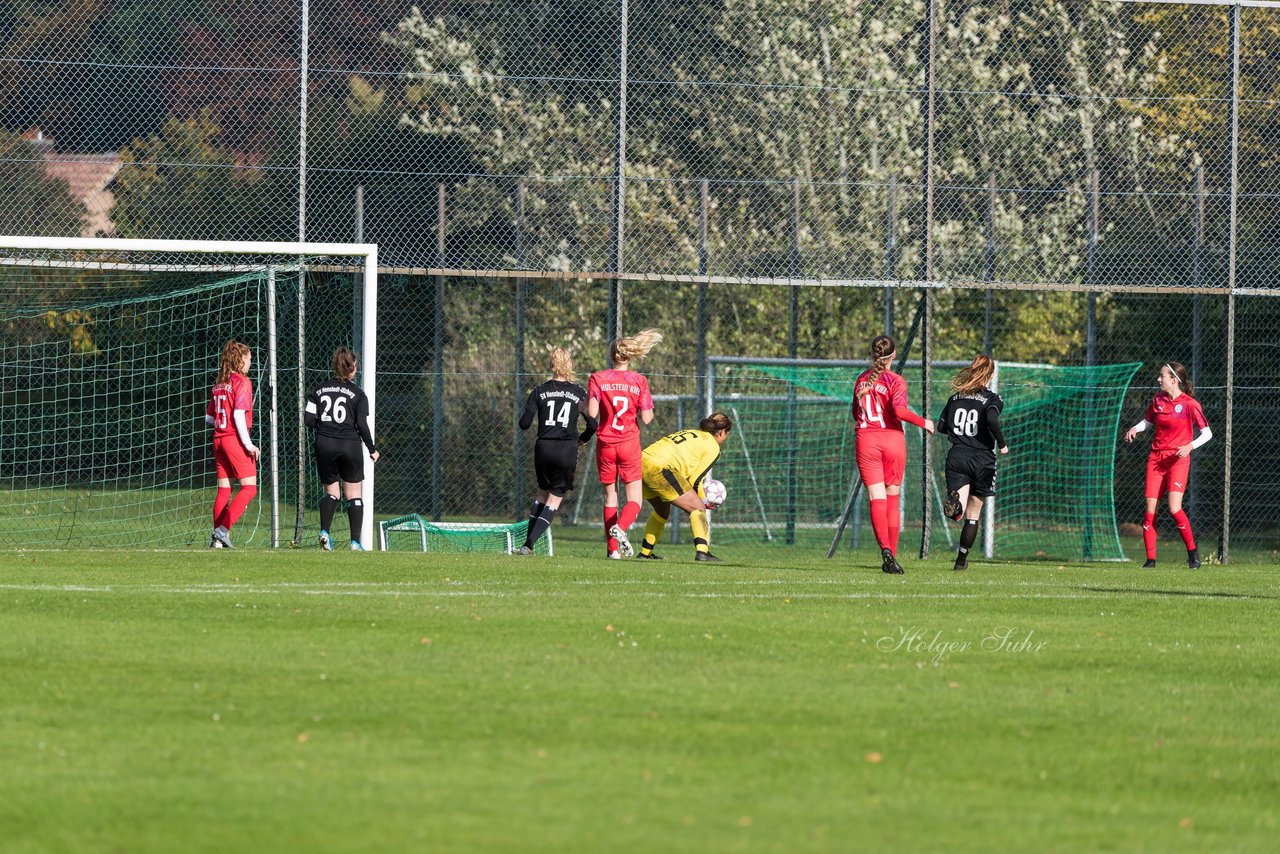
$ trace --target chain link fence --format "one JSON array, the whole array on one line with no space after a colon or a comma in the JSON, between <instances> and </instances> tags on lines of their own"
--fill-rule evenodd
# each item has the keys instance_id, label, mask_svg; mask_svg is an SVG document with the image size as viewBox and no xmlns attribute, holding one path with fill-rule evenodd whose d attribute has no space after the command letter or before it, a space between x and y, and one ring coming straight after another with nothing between
<instances>
[{"instance_id":1,"label":"chain link fence","mask_svg":"<svg viewBox=\"0 0 1280 854\"><path fill-rule=\"evenodd\" d=\"M318 3L253 0L64 4L19 0L0 10L0 232L37 235L108 235L140 238L369 241L380 246L378 511L452 518L517 518L533 490L529 438L514 429L524 394L544 376L546 349L563 343L575 351L581 374L603 367L609 338L654 325L668 338L642 365L661 399L651 437L692 421L704 410L709 356L860 359L876 331L907 337L927 293L912 358L947 362L987 351L1002 361L1072 366L1142 362L1120 420L1140 418L1159 366L1172 359L1189 365L1216 439L1196 453L1189 509L1201 540L1229 546L1233 560L1275 560L1280 499L1271 493L1279 361L1275 347L1276 133L1280 4L1265 2L1001 2L753 0L527 2L482 0L413 6L382 0ZM323 372L333 345L361 342L351 276L315 274L298 306L304 371ZM1145 453L1119 443L1114 498L1128 549L1135 554ZM597 526L598 485L562 515Z\"/></svg>"}]
</instances>

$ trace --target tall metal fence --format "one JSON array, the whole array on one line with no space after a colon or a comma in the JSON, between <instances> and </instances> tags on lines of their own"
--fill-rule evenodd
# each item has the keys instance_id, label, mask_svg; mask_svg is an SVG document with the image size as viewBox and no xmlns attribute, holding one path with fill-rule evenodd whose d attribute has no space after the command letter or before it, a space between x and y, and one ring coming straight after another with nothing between
<instances>
[{"instance_id":1,"label":"tall metal fence","mask_svg":"<svg viewBox=\"0 0 1280 854\"><path fill-rule=\"evenodd\" d=\"M1271 477L1279 469L1275 290L1277 102L1280 2L999 2L767 0L392 3L208 2L60 4L21 0L0 11L0 231L22 234L266 240L362 240L380 245L380 504L444 516L516 516L532 487L527 440L513 426L524 393L542 377L547 346L569 344L584 371L602 367L609 338L652 325L669 337L643 365L657 392L702 400L708 356L859 358L872 334L888 328L904 339L920 309L914 357L926 364L988 352L1006 361L1075 365L1143 362L1122 420L1137 421L1161 363L1188 364L1216 437L1196 454L1191 513L1199 533L1236 559L1271 560L1280 543ZM1143 454L1122 444L1116 452L1116 503L1122 519L1140 519ZM352 300L304 301L299 323L349 327ZM660 409L659 431L677 417Z\"/></svg>"}]
</instances>

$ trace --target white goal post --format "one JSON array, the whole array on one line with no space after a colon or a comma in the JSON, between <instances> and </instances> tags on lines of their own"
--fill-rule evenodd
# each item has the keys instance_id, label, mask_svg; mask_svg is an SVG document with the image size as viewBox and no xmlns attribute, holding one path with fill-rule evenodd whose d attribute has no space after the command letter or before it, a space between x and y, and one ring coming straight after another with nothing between
<instances>
[{"instance_id":1,"label":"white goal post","mask_svg":"<svg viewBox=\"0 0 1280 854\"><path fill-rule=\"evenodd\" d=\"M215 273L220 272L256 272L265 276L267 297L267 388L259 397L259 408L267 410L269 435L267 453L271 454L271 546L280 545L279 429L281 408L300 425L306 387L303 360L299 360L299 401L282 403L278 398L275 274L279 271L306 271L308 264L324 259L323 263L362 273L362 296L361 339L359 343L360 383L369 400L371 431L376 419L378 251L377 244L288 242L164 240L105 238L78 238L0 235L0 267L60 268L78 270ZM373 545L376 527L374 519L374 467L369 463L366 449L366 475L362 491L365 510L360 542ZM299 327L305 319L305 288L299 287ZM185 330L173 329L173 336L182 336Z\"/></svg>"}]
</instances>

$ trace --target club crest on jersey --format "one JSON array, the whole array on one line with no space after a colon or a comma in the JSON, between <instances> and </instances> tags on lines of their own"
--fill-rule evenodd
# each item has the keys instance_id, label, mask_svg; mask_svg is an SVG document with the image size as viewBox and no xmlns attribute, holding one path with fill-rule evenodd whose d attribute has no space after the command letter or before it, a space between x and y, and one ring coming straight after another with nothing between
<instances>
[{"instance_id":1,"label":"club crest on jersey","mask_svg":"<svg viewBox=\"0 0 1280 854\"><path fill-rule=\"evenodd\" d=\"M1174 412L1180 414L1183 410L1183 404L1176 404L1174 408Z\"/></svg>"}]
</instances>

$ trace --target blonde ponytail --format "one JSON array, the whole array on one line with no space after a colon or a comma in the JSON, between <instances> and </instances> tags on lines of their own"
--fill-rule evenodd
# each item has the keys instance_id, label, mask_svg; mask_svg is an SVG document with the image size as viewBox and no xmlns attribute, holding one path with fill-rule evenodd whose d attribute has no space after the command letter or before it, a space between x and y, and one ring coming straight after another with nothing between
<instances>
[{"instance_id":1,"label":"blonde ponytail","mask_svg":"<svg viewBox=\"0 0 1280 854\"><path fill-rule=\"evenodd\" d=\"M632 336L621 338L611 343L610 350L610 358L615 365L629 362L647 355L652 348L663 340L663 335L655 329L651 328L640 331Z\"/></svg>"}]
</instances>

